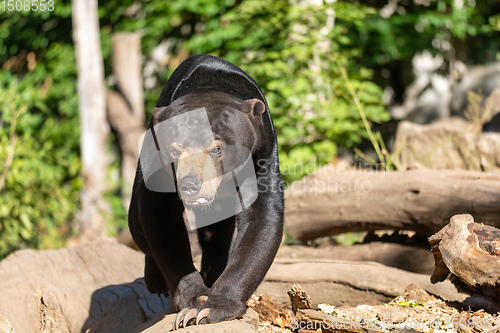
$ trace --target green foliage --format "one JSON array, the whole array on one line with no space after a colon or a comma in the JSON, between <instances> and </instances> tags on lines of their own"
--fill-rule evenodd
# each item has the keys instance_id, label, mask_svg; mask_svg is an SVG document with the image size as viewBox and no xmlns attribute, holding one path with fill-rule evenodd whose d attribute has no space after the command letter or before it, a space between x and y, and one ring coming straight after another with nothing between
<instances>
[{"instance_id":1,"label":"green foliage","mask_svg":"<svg viewBox=\"0 0 500 333\"><path fill-rule=\"evenodd\" d=\"M447 60L458 58L473 63L481 63L499 60L500 39L498 38L499 24L500 3L494 0L474 1L437 0L429 1L429 5L416 4L412 1L400 2L398 10L389 17L374 15L367 18L362 26L358 26L350 32L354 34L359 34L360 38L359 42L365 45L366 52L363 57L363 63L370 67L377 65L384 65L396 60L410 59L416 52L426 50L444 55ZM387 5L387 1L376 1L377 9ZM467 42L468 46L455 42L458 40Z\"/></svg>"},{"instance_id":2,"label":"green foliage","mask_svg":"<svg viewBox=\"0 0 500 333\"><path fill-rule=\"evenodd\" d=\"M35 74L29 73L21 81L7 72L0 72L0 100L1 120L3 124L0 128L0 153L2 185L0 189L0 258L15 249L27 247L52 248L64 245L62 235L67 235L69 231L69 222L76 209L79 200L78 191L81 186L80 169L80 162L78 154L78 139L71 140L78 127L78 119L59 120L53 117L48 117L50 111L47 105L50 94L47 80L41 82Z\"/></svg>"},{"instance_id":3,"label":"green foliage","mask_svg":"<svg viewBox=\"0 0 500 333\"><path fill-rule=\"evenodd\" d=\"M333 236L332 237L335 241L336 243L340 245L347 246L353 245L357 243L362 243L365 238L367 233L365 232L347 232L349 233L344 233Z\"/></svg>"},{"instance_id":4,"label":"green foliage","mask_svg":"<svg viewBox=\"0 0 500 333\"><path fill-rule=\"evenodd\" d=\"M383 122L389 120L381 101L382 93L381 88L370 82L372 71L360 65L364 49L360 47L357 35L350 33L351 26L363 28L366 18L377 15L376 10L356 3L338 2L331 4L300 6L293 5L287 0L270 1L264 0L241 1L229 0L198 0L161 3L150 1L143 2L139 10L124 9L122 13L129 12L129 18L101 13L103 53L106 58L111 31L133 31L139 28L143 30L143 52L148 55L161 42L167 41L172 54L182 54L183 49L192 54L208 53L219 56L240 66L252 76L263 89L270 106L278 136L282 171L286 182L291 182L314 170L319 165L328 163L335 157L338 146L353 147L368 136L361 117L353 103L345 81L340 76L340 68L346 68L349 74L349 83L360 92L359 98L369 122ZM146 92L147 110L152 110L160 91L160 86L155 90ZM158 80L163 84L175 67L169 67ZM325 31L328 24L333 26Z\"/></svg>"},{"instance_id":5,"label":"green foliage","mask_svg":"<svg viewBox=\"0 0 500 333\"><path fill-rule=\"evenodd\" d=\"M290 6L287 0L273 1L244 1L237 7L207 21L203 28L203 33L195 35L182 45L192 53L210 53L220 56L239 65L253 77L263 89L269 104L278 136L281 170L286 182L294 181L311 172L320 165L328 163L335 157L338 146L352 147L360 142L367 134L360 115L353 104L347 83L360 90L359 98L369 122L385 122L389 118L383 107L381 100L382 94L381 88L370 82L372 72L358 63L364 50L357 45L356 37L346 34L346 27L352 25L363 26L363 20L376 13L373 9L357 4L338 2L328 5ZM349 82L341 79L340 68L346 68L349 72Z\"/></svg>"},{"instance_id":6,"label":"green foliage","mask_svg":"<svg viewBox=\"0 0 500 333\"><path fill-rule=\"evenodd\" d=\"M396 302L396 304L402 307L413 307L422 306L426 306L426 304L424 303L419 303L415 301L406 299L404 301Z\"/></svg>"},{"instance_id":7,"label":"green foliage","mask_svg":"<svg viewBox=\"0 0 500 333\"><path fill-rule=\"evenodd\" d=\"M0 75L0 163L1 175L5 173L5 184L0 190L0 258L17 249L26 247L43 248L55 248L64 246L66 238L71 235L71 221L79 206L79 195L82 185L82 179L80 174L78 101L76 91L76 66L71 33L71 7L69 1L58 1L53 12L0 12L0 61L3 65ZM14 140L16 145L11 166L6 162Z\"/></svg>"}]
</instances>

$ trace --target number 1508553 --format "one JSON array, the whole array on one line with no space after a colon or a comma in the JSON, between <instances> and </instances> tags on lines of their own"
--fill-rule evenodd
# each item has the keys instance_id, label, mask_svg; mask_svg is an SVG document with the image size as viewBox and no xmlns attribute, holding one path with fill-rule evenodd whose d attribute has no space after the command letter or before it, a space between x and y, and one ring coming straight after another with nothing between
<instances>
[{"instance_id":1,"label":"number 1508553","mask_svg":"<svg viewBox=\"0 0 500 333\"><path fill-rule=\"evenodd\" d=\"M0 10L7 11L54 11L54 0L0 0Z\"/></svg>"}]
</instances>

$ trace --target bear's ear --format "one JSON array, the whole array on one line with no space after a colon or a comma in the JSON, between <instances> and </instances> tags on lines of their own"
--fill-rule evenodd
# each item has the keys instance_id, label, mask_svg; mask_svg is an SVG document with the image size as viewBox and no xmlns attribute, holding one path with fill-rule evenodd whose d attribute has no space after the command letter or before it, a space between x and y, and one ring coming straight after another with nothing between
<instances>
[{"instance_id":1,"label":"bear's ear","mask_svg":"<svg viewBox=\"0 0 500 333\"><path fill-rule=\"evenodd\" d=\"M159 123L164 110L165 111L168 107L169 106L166 106L162 107L154 107L152 115L154 125L155 124Z\"/></svg>"},{"instance_id":2,"label":"bear's ear","mask_svg":"<svg viewBox=\"0 0 500 333\"><path fill-rule=\"evenodd\" d=\"M258 119L262 119L262 114L265 112L266 108L264 103L259 99L249 99L251 100L246 100L245 102L248 112Z\"/></svg>"}]
</instances>

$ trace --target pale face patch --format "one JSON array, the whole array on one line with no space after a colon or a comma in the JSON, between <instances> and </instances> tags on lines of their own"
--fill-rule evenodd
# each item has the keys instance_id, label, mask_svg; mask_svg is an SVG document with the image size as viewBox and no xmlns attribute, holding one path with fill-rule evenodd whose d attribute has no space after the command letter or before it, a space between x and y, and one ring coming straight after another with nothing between
<instances>
[{"instance_id":1,"label":"pale face patch","mask_svg":"<svg viewBox=\"0 0 500 333\"><path fill-rule=\"evenodd\" d=\"M228 145L214 136L205 107L180 114L160 122L147 131L143 140L140 156L140 162L145 185L149 190L157 192L177 192L185 205L186 210L192 210L195 214L186 214L190 229L195 229L221 221L236 214L249 207L257 198L257 182L251 152L247 147L239 145Z\"/></svg>"}]
</instances>

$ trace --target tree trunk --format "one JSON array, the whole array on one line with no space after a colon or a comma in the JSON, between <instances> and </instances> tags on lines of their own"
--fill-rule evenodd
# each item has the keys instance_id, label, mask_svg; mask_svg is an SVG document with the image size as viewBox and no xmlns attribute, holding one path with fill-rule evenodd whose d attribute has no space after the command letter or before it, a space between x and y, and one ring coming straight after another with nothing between
<instances>
[{"instance_id":1,"label":"tree trunk","mask_svg":"<svg viewBox=\"0 0 500 333\"><path fill-rule=\"evenodd\" d=\"M327 166L298 182L291 184L285 195L286 202L285 219L288 232L292 237L302 240L312 239L316 237L354 231L389 229L413 230L426 235L430 235L438 231L447 224L452 215L470 212L479 221L500 228L500 174L469 171L449 170L416 170L397 172L346 170L336 169L332 166Z\"/></svg>"},{"instance_id":2,"label":"tree trunk","mask_svg":"<svg viewBox=\"0 0 500 333\"><path fill-rule=\"evenodd\" d=\"M101 52L99 36L99 26L96 0L72 0L73 23L75 48L78 71L78 88L81 137L82 172L84 179L84 190L82 194L82 213L80 224L83 234L87 233L92 230L91 234L102 234L104 219L102 215L102 211L106 205L101 197L105 187L106 166L107 167L105 150L107 137L109 130L106 119L104 77L103 62Z\"/></svg>"},{"instance_id":3,"label":"tree trunk","mask_svg":"<svg viewBox=\"0 0 500 333\"><path fill-rule=\"evenodd\" d=\"M139 137L145 132L144 119L144 102L142 82L141 65L142 58L141 53L140 38L140 34L136 33L121 33L113 35L113 72L117 79L116 91L107 91L107 99L108 119L112 127L116 132L122 155L121 168L122 184L121 189L123 206L128 210L139 155L138 146Z\"/></svg>"},{"instance_id":4,"label":"tree trunk","mask_svg":"<svg viewBox=\"0 0 500 333\"><path fill-rule=\"evenodd\" d=\"M144 122L144 100L142 84L142 65L141 42L140 33L117 33L113 35L113 53L112 57L113 61L113 72L117 79L117 83L118 89L126 99L131 107L132 112L135 118L142 123Z\"/></svg>"}]
</instances>

